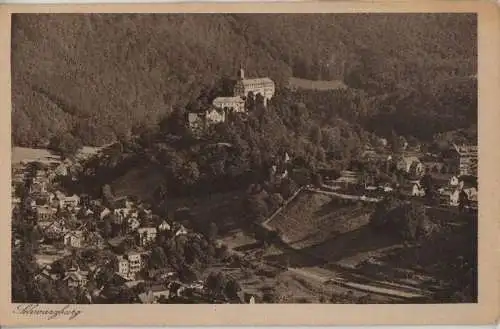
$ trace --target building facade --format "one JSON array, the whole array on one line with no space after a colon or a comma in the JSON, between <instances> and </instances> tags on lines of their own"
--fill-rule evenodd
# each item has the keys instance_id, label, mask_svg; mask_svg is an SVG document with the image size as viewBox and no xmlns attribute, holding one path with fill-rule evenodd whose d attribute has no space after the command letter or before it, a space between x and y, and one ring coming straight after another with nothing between
<instances>
[{"instance_id":1,"label":"building facade","mask_svg":"<svg viewBox=\"0 0 500 329\"><path fill-rule=\"evenodd\" d=\"M137 233L139 238L139 243L142 247L143 246L147 245L152 242L156 239L157 231L156 227L142 227L137 229Z\"/></svg>"},{"instance_id":2,"label":"building facade","mask_svg":"<svg viewBox=\"0 0 500 329\"><path fill-rule=\"evenodd\" d=\"M84 242L84 238L83 231L78 230L76 231L72 231L65 234L64 239L64 244L69 247L77 248L81 248L82 247Z\"/></svg>"},{"instance_id":3,"label":"building facade","mask_svg":"<svg viewBox=\"0 0 500 329\"><path fill-rule=\"evenodd\" d=\"M218 97L214 99L213 103L212 103L214 107L220 109L233 111L239 113L241 113L245 111L245 102L240 96L236 96L234 97Z\"/></svg>"},{"instance_id":4,"label":"building facade","mask_svg":"<svg viewBox=\"0 0 500 329\"><path fill-rule=\"evenodd\" d=\"M273 97L275 93L275 85L274 81L267 77L247 79L245 76L245 71L241 68L239 72L239 78L234 87L234 96L239 96L243 98L247 97L250 92L254 95L259 94L263 96L265 103Z\"/></svg>"},{"instance_id":5,"label":"building facade","mask_svg":"<svg viewBox=\"0 0 500 329\"><path fill-rule=\"evenodd\" d=\"M448 172L458 175L468 175L477 176L478 165L477 152L478 152L477 145L458 145L454 144L451 150L445 154L445 161L448 168Z\"/></svg>"}]
</instances>

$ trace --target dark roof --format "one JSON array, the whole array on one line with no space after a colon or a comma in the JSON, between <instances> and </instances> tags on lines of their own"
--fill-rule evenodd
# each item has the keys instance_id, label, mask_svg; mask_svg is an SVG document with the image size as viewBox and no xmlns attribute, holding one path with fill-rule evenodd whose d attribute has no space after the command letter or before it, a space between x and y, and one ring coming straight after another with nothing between
<instances>
[{"instance_id":1,"label":"dark roof","mask_svg":"<svg viewBox=\"0 0 500 329\"><path fill-rule=\"evenodd\" d=\"M477 178L476 176L468 175L462 175L464 176L460 176L458 179L464 183L464 187L476 187L477 189L478 183Z\"/></svg>"}]
</instances>

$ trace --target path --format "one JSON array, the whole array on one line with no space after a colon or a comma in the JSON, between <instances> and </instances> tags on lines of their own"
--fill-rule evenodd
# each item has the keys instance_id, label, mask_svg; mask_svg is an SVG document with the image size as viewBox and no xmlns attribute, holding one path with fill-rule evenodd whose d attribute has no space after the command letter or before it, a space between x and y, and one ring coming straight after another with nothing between
<instances>
[{"instance_id":1,"label":"path","mask_svg":"<svg viewBox=\"0 0 500 329\"><path fill-rule=\"evenodd\" d=\"M393 298L400 299L422 298L428 295L416 288L404 285L393 284L389 282L374 281L374 283L381 284L387 284L387 286L391 286L394 288L387 287L383 287L375 285L350 281L343 279L341 272L332 272L332 274L328 276L316 273L307 269L295 268L289 268L288 270L293 273L304 277L311 280L316 281L319 283L337 285L343 288L349 288L355 290L382 295Z\"/></svg>"}]
</instances>

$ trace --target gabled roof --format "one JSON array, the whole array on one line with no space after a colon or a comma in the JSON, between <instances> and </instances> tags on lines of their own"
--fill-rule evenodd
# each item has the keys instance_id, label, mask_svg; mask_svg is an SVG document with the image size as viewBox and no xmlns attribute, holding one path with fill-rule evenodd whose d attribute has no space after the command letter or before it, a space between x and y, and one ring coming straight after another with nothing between
<instances>
[{"instance_id":1,"label":"gabled roof","mask_svg":"<svg viewBox=\"0 0 500 329\"><path fill-rule=\"evenodd\" d=\"M244 100L239 96L235 96L231 97L218 97L213 100L213 102L214 104L219 102L222 103L233 102L237 102L244 103Z\"/></svg>"},{"instance_id":2,"label":"gabled roof","mask_svg":"<svg viewBox=\"0 0 500 329\"><path fill-rule=\"evenodd\" d=\"M247 79L243 79L238 82L240 82L245 86L247 86L251 84L257 84L261 83L272 84L274 85L274 81L268 77L263 77L261 78L255 78Z\"/></svg>"},{"instance_id":3,"label":"gabled roof","mask_svg":"<svg viewBox=\"0 0 500 329\"><path fill-rule=\"evenodd\" d=\"M455 144L452 144L453 147L455 151L461 155L470 154L477 154L478 148L477 150L477 145L467 145L463 144L459 145Z\"/></svg>"}]
</instances>

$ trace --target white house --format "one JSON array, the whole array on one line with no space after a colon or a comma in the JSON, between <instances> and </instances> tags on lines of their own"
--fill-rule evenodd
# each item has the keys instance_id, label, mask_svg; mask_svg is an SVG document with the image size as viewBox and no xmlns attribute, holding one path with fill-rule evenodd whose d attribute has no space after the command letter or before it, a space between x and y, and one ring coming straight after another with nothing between
<instances>
[{"instance_id":1,"label":"white house","mask_svg":"<svg viewBox=\"0 0 500 329\"><path fill-rule=\"evenodd\" d=\"M226 116L224 111L222 110L216 109L212 109L207 111L205 117L207 124L214 124L223 122L226 120Z\"/></svg>"},{"instance_id":2,"label":"white house","mask_svg":"<svg viewBox=\"0 0 500 329\"><path fill-rule=\"evenodd\" d=\"M100 218L101 220L105 218L107 215L111 214L111 210L107 209L109 208L104 208L101 212L100 214Z\"/></svg>"},{"instance_id":3,"label":"white house","mask_svg":"<svg viewBox=\"0 0 500 329\"><path fill-rule=\"evenodd\" d=\"M80 199L77 195L67 196L59 192L56 192L56 199L59 203L59 206L62 208L69 207L73 208L78 206Z\"/></svg>"},{"instance_id":4,"label":"white house","mask_svg":"<svg viewBox=\"0 0 500 329\"><path fill-rule=\"evenodd\" d=\"M478 191L476 187L468 187L463 189L463 191L466 193L468 200L473 201L477 201L478 199Z\"/></svg>"},{"instance_id":5,"label":"white house","mask_svg":"<svg viewBox=\"0 0 500 329\"><path fill-rule=\"evenodd\" d=\"M77 231L71 231L65 234L64 237L64 244L67 246L75 248L81 248L83 245L84 241L83 231L79 230L75 230Z\"/></svg>"},{"instance_id":6,"label":"white house","mask_svg":"<svg viewBox=\"0 0 500 329\"><path fill-rule=\"evenodd\" d=\"M461 190L455 189L451 191L449 196L450 198L450 205L453 206L457 206L459 205L459 201L460 191Z\"/></svg>"},{"instance_id":7,"label":"white house","mask_svg":"<svg viewBox=\"0 0 500 329\"><path fill-rule=\"evenodd\" d=\"M129 217L127 220L127 224L129 232L132 232L136 230L140 227L140 223L138 219L135 217Z\"/></svg>"},{"instance_id":8,"label":"white house","mask_svg":"<svg viewBox=\"0 0 500 329\"><path fill-rule=\"evenodd\" d=\"M73 269L68 272L63 280L63 281L67 282L68 286L71 287L83 287L87 284L88 280L88 272L86 271L82 271L78 269Z\"/></svg>"},{"instance_id":9,"label":"white house","mask_svg":"<svg viewBox=\"0 0 500 329\"><path fill-rule=\"evenodd\" d=\"M161 231L170 231L171 227L167 222L166 220L163 220L161 224L158 226L158 230Z\"/></svg>"},{"instance_id":10,"label":"white house","mask_svg":"<svg viewBox=\"0 0 500 329\"><path fill-rule=\"evenodd\" d=\"M142 258L140 253L134 252L130 252L123 256L121 255L117 255L117 259L116 266L117 266L116 271L119 275L126 279L130 280L135 278L136 273L138 273L142 268Z\"/></svg>"},{"instance_id":11,"label":"white house","mask_svg":"<svg viewBox=\"0 0 500 329\"><path fill-rule=\"evenodd\" d=\"M420 197L425 196L425 192L423 188L421 187L419 183L414 183L412 187L412 196Z\"/></svg>"},{"instance_id":12,"label":"white house","mask_svg":"<svg viewBox=\"0 0 500 329\"><path fill-rule=\"evenodd\" d=\"M234 111L235 112L244 112L245 110L245 102L241 97L237 96L233 97L219 97L215 98L213 102L213 106L219 109L229 109Z\"/></svg>"},{"instance_id":13,"label":"white house","mask_svg":"<svg viewBox=\"0 0 500 329\"><path fill-rule=\"evenodd\" d=\"M397 169L410 173L414 175L419 175L423 173L423 165L419 159L415 156L403 156L396 162Z\"/></svg>"},{"instance_id":14,"label":"white house","mask_svg":"<svg viewBox=\"0 0 500 329\"><path fill-rule=\"evenodd\" d=\"M146 245L152 242L156 239L157 231L156 227L142 227L137 229L137 233L139 236L139 244L142 246Z\"/></svg>"},{"instance_id":15,"label":"white house","mask_svg":"<svg viewBox=\"0 0 500 329\"><path fill-rule=\"evenodd\" d=\"M183 226L181 225L179 229L176 231L175 236L184 235L186 235L188 233L187 229Z\"/></svg>"}]
</instances>

